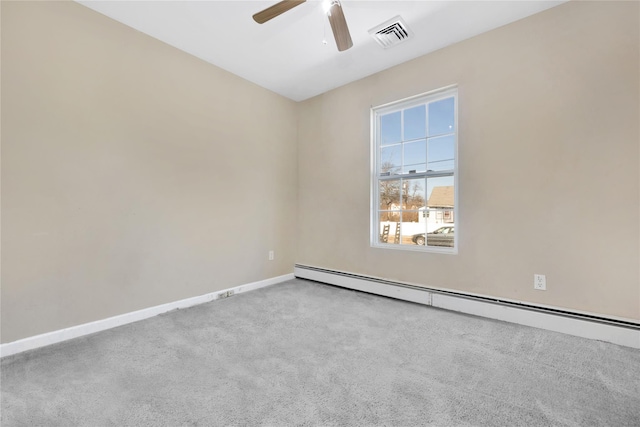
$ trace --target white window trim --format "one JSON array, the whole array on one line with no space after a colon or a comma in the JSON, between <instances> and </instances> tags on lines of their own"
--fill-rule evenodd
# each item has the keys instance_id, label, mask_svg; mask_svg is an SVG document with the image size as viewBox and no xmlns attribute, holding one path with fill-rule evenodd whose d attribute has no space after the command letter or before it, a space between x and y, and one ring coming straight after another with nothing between
<instances>
[{"instance_id":1,"label":"white window trim","mask_svg":"<svg viewBox=\"0 0 640 427\"><path fill-rule=\"evenodd\" d=\"M371 203L370 208L370 246L374 248L447 254L458 254L460 229L459 225L460 211L459 207L458 160L458 85L452 85L392 102L372 107L370 111L370 196ZM406 109L428 102L432 102L449 97L454 97L454 129L454 152L455 156L453 173L454 183L454 216L453 220L455 225L454 242L454 248L431 246L392 244L379 243L379 199L377 165L379 148L377 131L379 127L377 121L380 116L397 110ZM433 173L425 176L437 176L437 173Z\"/></svg>"}]
</instances>

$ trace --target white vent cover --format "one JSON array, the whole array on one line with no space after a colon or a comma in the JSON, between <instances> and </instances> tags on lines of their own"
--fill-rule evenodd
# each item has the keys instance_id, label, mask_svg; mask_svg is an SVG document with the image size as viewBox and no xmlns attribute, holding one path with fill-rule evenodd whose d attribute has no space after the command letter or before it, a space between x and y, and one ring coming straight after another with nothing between
<instances>
[{"instance_id":1,"label":"white vent cover","mask_svg":"<svg viewBox=\"0 0 640 427\"><path fill-rule=\"evenodd\" d=\"M396 45L410 38L413 34L404 21L400 16L397 16L369 30L369 34L385 49Z\"/></svg>"}]
</instances>

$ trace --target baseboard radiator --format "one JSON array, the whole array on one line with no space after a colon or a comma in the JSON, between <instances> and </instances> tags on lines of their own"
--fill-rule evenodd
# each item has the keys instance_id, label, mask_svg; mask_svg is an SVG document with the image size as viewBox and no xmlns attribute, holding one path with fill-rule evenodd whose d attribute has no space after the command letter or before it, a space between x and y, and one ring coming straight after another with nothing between
<instances>
[{"instance_id":1,"label":"baseboard radiator","mask_svg":"<svg viewBox=\"0 0 640 427\"><path fill-rule=\"evenodd\" d=\"M296 264L294 270L295 277L374 294L464 313L525 325L581 337L598 340L640 349L640 323L629 319L606 317L588 313L571 311L558 308L536 305L449 290L431 288L340 271L325 269L306 265Z\"/></svg>"}]
</instances>

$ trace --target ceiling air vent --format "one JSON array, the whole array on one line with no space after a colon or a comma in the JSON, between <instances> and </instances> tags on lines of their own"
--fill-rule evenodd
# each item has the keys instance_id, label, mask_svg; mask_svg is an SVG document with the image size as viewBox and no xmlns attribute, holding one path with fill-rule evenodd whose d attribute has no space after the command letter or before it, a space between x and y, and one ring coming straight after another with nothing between
<instances>
[{"instance_id":1,"label":"ceiling air vent","mask_svg":"<svg viewBox=\"0 0 640 427\"><path fill-rule=\"evenodd\" d=\"M370 30L369 33L382 47L386 49L401 43L411 37L413 34L404 21L400 16L398 16L377 26Z\"/></svg>"}]
</instances>

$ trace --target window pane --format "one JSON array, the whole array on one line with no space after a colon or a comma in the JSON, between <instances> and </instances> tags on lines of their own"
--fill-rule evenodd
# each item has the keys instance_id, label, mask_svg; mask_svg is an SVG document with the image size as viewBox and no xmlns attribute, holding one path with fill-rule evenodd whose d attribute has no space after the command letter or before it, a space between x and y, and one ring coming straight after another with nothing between
<instances>
[{"instance_id":1,"label":"window pane","mask_svg":"<svg viewBox=\"0 0 640 427\"><path fill-rule=\"evenodd\" d=\"M426 139L414 142L406 143L403 144L404 156L404 164L402 173L423 172L426 170Z\"/></svg>"},{"instance_id":2,"label":"window pane","mask_svg":"<svg viewBox=\"0 0 640 427\"><path fill-rule=\"evenodd\" d=\"M402 213L401 244L411 245L416 244L412 237L417 234L424 233L426 225L425 220L421 215L424 210L425 201L424 197L425 193L425 178L419 179L402 179L402 191L403 209Z\"/></svg>"},{"instance_id":3,"label":"window pane","mask_svg":"<svg viewBox=\"0 0 640 427\"><path fill-rule=\"evenodd\" d=\"M400 212L380 212L379 229L379 239L380 243L399 244L400 242Z\"/></svg>"},{"instance_id":4,"label":"window pane","mask_svg":"<svg viewBox=\"0 0 640 427\"><path fill-rule=\"evenodd\" d=\"M379 194L380 210L400 210L400 180L387 180L383 181L381 180L379 184Z\"/></svg>"},{"instance_id":5,"label":"window pane","mask_svg":"<svg viewBox=\"0 0 640 427\"><path fill-rule=\"evenodd\" d=\"M423 214L424 210L414 210L408 211L406 210L402 212L401 239L401 244L408 245L424 245L425 239L426 223Z\"/></svg>"},{"instance_id":6,"label":"window pane","mask_svg":"<svg viewBox=\"0 0 640 427\"><path fill-rule=\"evenodd\" d=\"M425 178L419 178L417 179L402 179L402 204L403 209L416 210L425 206ZM403 221L408 220L403 217Z\"/></svg>"},{"instance_id":7,"label":"window pane","mask_svg":"<svg viewBox=\"0 0 640 427\"><path fill-rule=\"evenodd\" d=\"M455 153L454 136L450 135L428 139L427 164L427 169L433 171L450 170L454 170L454 161Z\"/></svg>"},{"instance_id":8,"label":"window pane","mask_svg":"<svg viewBox=\"0 0 640 427\"><path fill-rule=\"evenodd\" d=\"M428 135L431 136L445 134L454 132L454 98L451 97L429 104L429 130Z\"/></svg>"},{"instance_id":9,"label":"window pane","mask_svg":"<svg viewBox=\"0 0 640 427\"><path fill-rule=\"evenodd\" d=\"M427 209L427 246L454 247L454 234L455 230L454 217L455 202L454 191L454 176L446 176L448 177L427 178L427 192L428 196Z\"/></svg>"},{"instance_id":10,"label":"window pane","mask_svg":"<svg viewBox=\"0 0 640 427\"><path fill-rule=\"evenodd\" d=\"M416 107L404 110L404 141L426 137L426 105L421 105Z\"/></svg>"},{"instance_id":11,"label":"window pane","mask_svg":"<svg viewBox=\"0 0 640 427\"><path fill-rule=\"evenodd\" d=\"M400 168L402 160L402 145L393 145L395 146L385 147L381 148L380 169L380 174L395 174L400 172Z\"/></svg>"},{"instance_id":12,"label":"window pane","mask_svg":"<svg viewBox=\"0 0 640 427\"><path fill-rule=\"evenodd\" d=\"M381 138L380 140L382 146L402 141L401 140L401 112L400 111L392 113L380 117L380 134Z\"/></svg>"}]
</instances>

